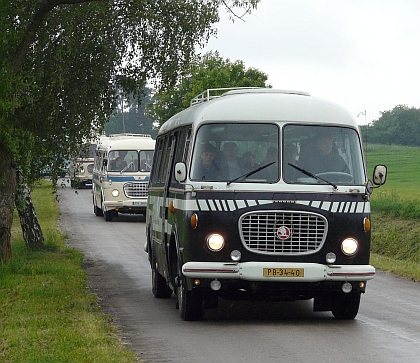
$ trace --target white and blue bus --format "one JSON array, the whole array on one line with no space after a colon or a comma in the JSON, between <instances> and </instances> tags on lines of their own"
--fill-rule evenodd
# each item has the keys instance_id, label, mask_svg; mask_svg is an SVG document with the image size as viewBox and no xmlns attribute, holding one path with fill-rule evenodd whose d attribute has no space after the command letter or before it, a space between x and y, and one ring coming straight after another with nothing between
<instances>
[{"instance_id":1,"label":"white and blue bus","mask_svg":"<svg viewBox=\"0 0 420 363\"><path fill-rule=\"evenodd\" d=\"M107 137L101 136L96 148L93 172L93 184L92 182L94 212L96 216L103 216L106 221L110 221L120 213L139 214L145 214L147 203L149 180L153 157L154 152L155 142L150 135L138 134L114 134Z\"/></svg>"},{"instance_id":2,"label":"white and blue bus","mask_svg":"<svg viewBox=\"0 0 420 363\"><path fill-rule=\"evenodd\" d=\"M146 218L147 238L145 249L148 254L152 272L152 290L155 298L168 298L175 292L180 315L185 320L202 319L206 308L217 308L219 298L261 300L313 300L314 311L331 311L337 319L354 319L358 312L361 294L365 292L367 281L375 276L375 268L369 264L371 231L370 212L370 195L375 183L378 187L386 181L386 166L375 166L373 181L368 180L360 133L356 120L345 108L302 92L259 88L228 90L214 98L212 94L221 90L208 90L194 99L191 107L177 114L163 124L158 134L150 183Z\"/></svg>"}]
</instances>

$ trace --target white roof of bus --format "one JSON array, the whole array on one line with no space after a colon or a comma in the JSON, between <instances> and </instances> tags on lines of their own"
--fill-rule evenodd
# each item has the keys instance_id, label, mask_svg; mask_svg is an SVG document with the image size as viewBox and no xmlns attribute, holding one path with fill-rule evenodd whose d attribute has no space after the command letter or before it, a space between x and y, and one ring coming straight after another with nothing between
<instances>
[{"instance_id":1,"label":"white roof of bus","mask_svg":"<svg viewBox=\"0 0 420 363\"><path fill-rule=\"evenodd\" d=\"M117 150L154 150L155 146L155 141L150 135L136 134L114 134L107 137L101 137L100 141L97 147L98 149Z\"/></svg>"},{"instance_id":2,"label":"white roof of bus","mask_svg":"<svg viewBox=\"0 0 420 363\"><path fill-rule=\"evenodd\" d=\"M177 127L193 123L199 124L208 121L250 122L261 121L276 121L331 124L351 126L357 128L357 123L353 115L346 109L332 102L310 96L307 92L288 91L264 88L256 89L240 89L227 92L221 96L194 105L173 116L161 126L159 134L165 133Z\"/></svg>"}]
</instances>

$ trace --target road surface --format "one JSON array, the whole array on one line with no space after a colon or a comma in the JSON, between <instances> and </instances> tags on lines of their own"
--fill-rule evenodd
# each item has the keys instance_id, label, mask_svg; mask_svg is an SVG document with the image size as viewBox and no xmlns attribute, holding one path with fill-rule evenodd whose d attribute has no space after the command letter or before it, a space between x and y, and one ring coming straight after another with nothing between
<instances>
[{"instance_id":1,"label":"road surface","mask_svg":"<svg viewBox=\"0 0 420 363\"><path fill-rule=\"evenodd\" d=\"M123 338L144 362L169 362L200 363L227 362L231 363L258 362L312 363L330 361L336 363L378 362L383 363L420 363L420 284L383 273L377 273L376 277L368 283L367 292L362 297L359 313L354 321L336 321L330 313L313 313L311 301L280 303L251 303L222 301L217 310L207 310L203 321L185 322L179 316L175 306L175 296L167 300L154 298L151 291L151 273L147 256L143 249L145 238L145 221L143 217L127 215L119 217L110 223L93 214L91 190L80 190L76 193L68 187L59 190L59 204L61 212L61 226L68 235L70 245L84 253L85 259L84 266L89 276L89 288L99 296L103 312L110 314L121 329Z\"/></svg>"}]
</instances>

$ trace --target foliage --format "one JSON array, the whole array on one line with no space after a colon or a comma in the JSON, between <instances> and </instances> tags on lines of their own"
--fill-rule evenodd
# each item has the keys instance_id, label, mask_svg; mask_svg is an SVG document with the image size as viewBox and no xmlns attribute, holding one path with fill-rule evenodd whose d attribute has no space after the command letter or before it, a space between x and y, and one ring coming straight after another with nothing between
<instances>
[{"instance_id":1,"label":"foliage","mask_svg":"<svg viewBox=\"0 0 420 363\"><path fill-rule=\"evenodd\" d=\"M140 103L134 98L132 94L126 97L120 92L117 102L117 111L113 114L105 125L105 131L106 135L112 134L125 133L149 134L154 138L156 138L157 130L153 125L154 121L145 115L145 105L151 101L151 90L145 87L143 96Z\"/></svg>"},{"instance_id":2,"label":"foliage","mask_svg":"<svg viewBox=\"0 0 420 363\"><path fill-rule=\"evenodd\" d=\"M187 1L173 0L152 1L148 0L41 0L37 1L15 0L0 0L0 119L0 158L7 161L9 169L0 169L0 183L14 186L16 169L22 173L21 184L30 183L39 178L42 168L50 167L55 182L69 156L78 155L73 150L100 132L115 106L115 91L119 86L127 93L140 94L148 79L152 79L163 88L173 85L190 60L197 46L203 46L216 31L214 25L219 19L218 11L221 4L248 10L255 8L259 0L191 0ZM9 214L13 207L13 187L11 192L0 192L0 214ZM0 247L0 260L8 246L7 236L9 227L0 221Z\"/></svg>"},{"instance_id":3,"label":"foliage","mask_svg":"<svg viewBox=\"0 0 420 363\"><path fill-rule=\"evenodd\" d=\"M33 199L38 211L39 219L46 236L46 247L37 251L27 251L17 224L13 231L13 241L14 257L11 261L0 265L0 362L138 362L135 354L121 344L117 329L110 324L109 318L101 312L96 296L86 290L86 275L82 269L83 256L73 249L67 247L63 235L57 228L59 213L57 202L52 192L52 185L45 182L34 188Z\"/></svg>"},{"instance_id":4,"label":"foliage","mask_svg":"<svg viewBox=\"0 0 420 363\"><path fill-rule=\"evenodd\" d=\"M418 222L420 218L420 190L417 182L420 177L420 170L418 166L420 162L420 147L394 146L375 144L368 144L367 149L367 161L368 169L371 173L376 164L387 164L388 172L386 184L375 190L371 197L372 215L372 241L373 263L377 268L411 278L420 281L420 226Z\"/></svg>"},{"instance_id":5,"label":"foliage","mask_svg":"<svg viewBox=\"0 0 420 363\"><path fill-rule=\"evenodd\" d=\"M160 90L153 96L155 101L153 104L149 104L147 111L149 115L161 124L180 111L190 106L191 99L205 90L212 88L243 87L266 87L267 75L255 68L250 68L246 69L243 61L239 60L232 62L228 59L223 59L217 51L207 53L202 56L196 56L190 66L180 78L176 86L169 90Z\"/></svg>"},{"instance_id":6,"label":"foliage","mask_svg":"<svg viewBox=\"0 0 420 363\"><path fill-rule=\"evenodd\" d=\"M365 135L367 131L368 138L370 142L392 145L420 146L420 110L413 107L410 108L406 105L398 105L390 111L381 112L381 115L379 119L374 121L373 124L361 128Z\"/></svg>"}]
</instances>

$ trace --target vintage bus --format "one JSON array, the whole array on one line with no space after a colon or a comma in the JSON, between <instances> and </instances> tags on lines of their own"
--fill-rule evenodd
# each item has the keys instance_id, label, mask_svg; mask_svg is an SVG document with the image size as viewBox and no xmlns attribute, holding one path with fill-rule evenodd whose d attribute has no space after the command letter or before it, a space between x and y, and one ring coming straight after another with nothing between
<instances>
[{"instance_id":1,"label":"vintage bus","mask_svg":"<svg viewBox=\"0 0 420 363\"><path fill-rule=\"evenodd\" d=\"M207 90L192 101L192 106L169 119L159 130L150 182L146 219L147 242L144 247L151 265L153 294L157 298L168 298L175 292L180 315L185 320L201 320L207 308L217 308L219 298L270 301L313 299L313 311L331 311L336 319L353 319L357 315L361 296L365 291L367 281L374 277L375 269L369 264L371 229L369 201L373 188L385 183L387 170L384 165L376 165L372 181L368 180L360 132L354 117L345 109L333 103L313 97L304 92L258 88L229 90L213 98L217 90Z\"/></svg>"},{"instance_id":2,"label":"vintage bus","mask_svg":"<svg viewBox=\"0 0 420 363\"><path fill-rule=\"evenodd\" d=\"M113 134L108 137L101 137L96 149L93 172L93 183L92 187L94 212L96 216L103 216L106 221L110 221L120 213L139 214L145 214L147 202L149 179L154 152L155 142L150 135L125 133L123 134Z\"/></svg>"},{"instance_id":3,"label":"vintage bus","mask_svg":"<svg viewBox=\"0 0 420 363\"><path fill-rule=\"evenodd\" d=\"M77 157L71 158L68 168L68 173L70 178L71 186L74 188L92 188L92 182L94 162L95 153L97 145L96 141L86 145L86 153Z\"/></svg>"}]
</instances>

